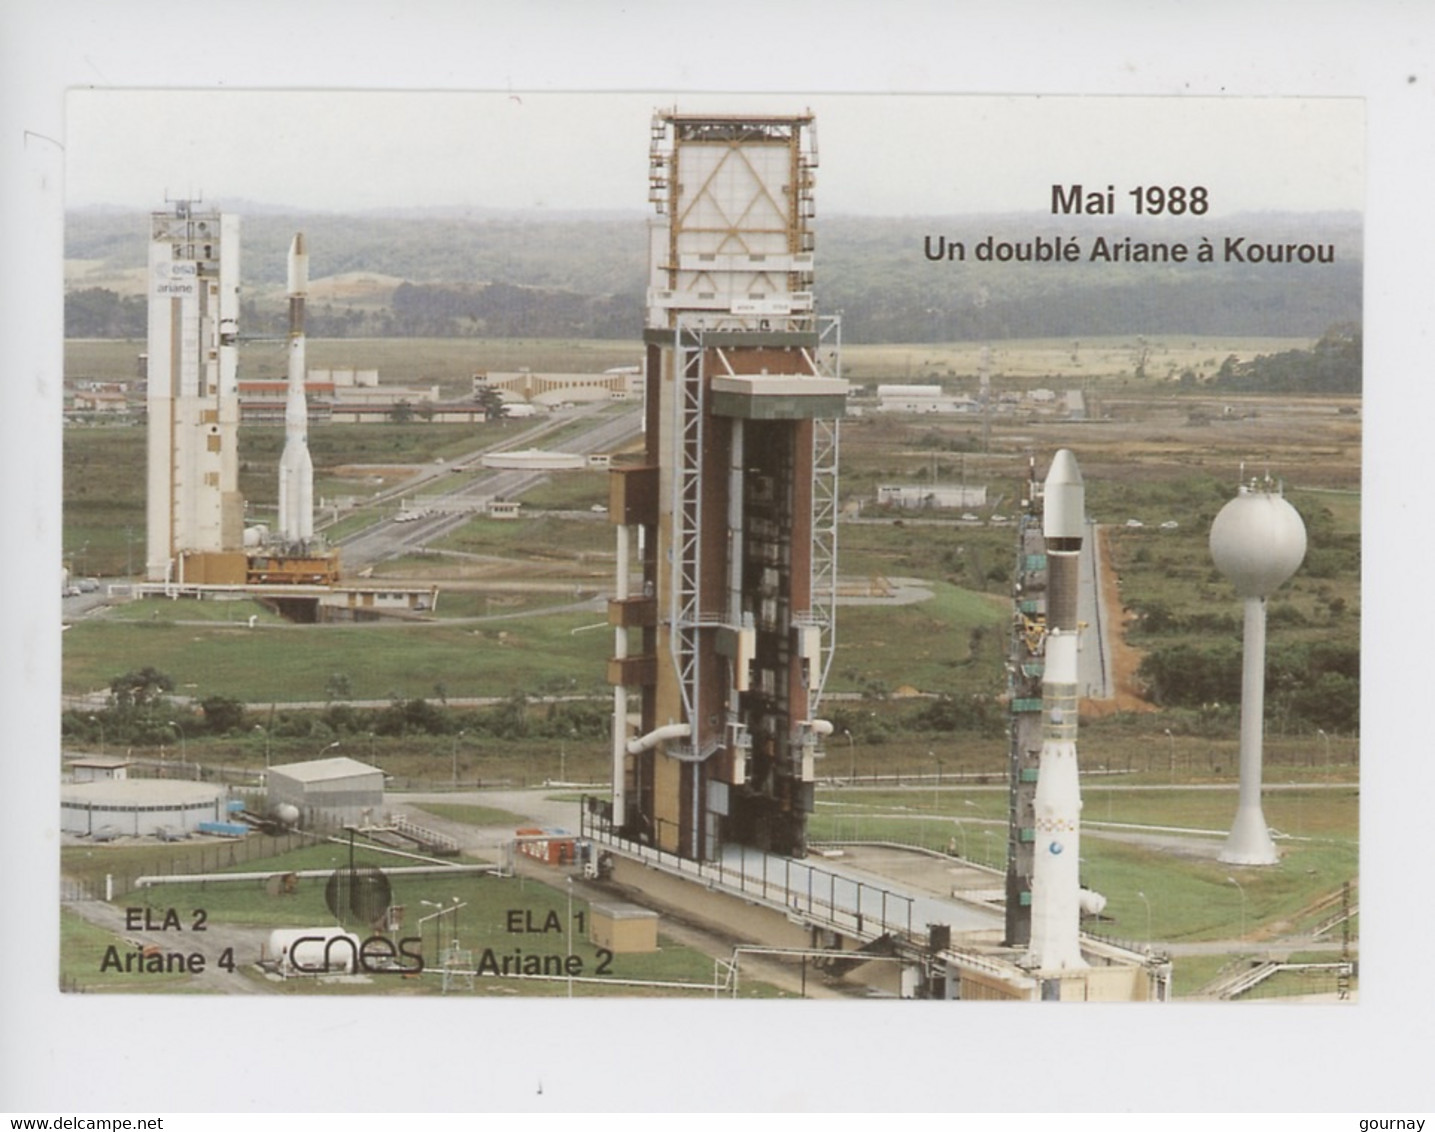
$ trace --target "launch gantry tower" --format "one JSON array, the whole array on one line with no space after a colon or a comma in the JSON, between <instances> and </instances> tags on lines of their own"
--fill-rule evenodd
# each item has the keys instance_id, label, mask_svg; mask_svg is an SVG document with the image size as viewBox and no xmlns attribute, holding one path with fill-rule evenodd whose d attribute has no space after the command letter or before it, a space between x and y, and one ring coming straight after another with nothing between
<instances>
[{"instance_id":1,"label":"launch gantry tower","mask_svg":"<svg viewBox=\"0 0 1435 1132\"><path fill-rule=\"evenodd\" d=\"M613 825L623 832L685 856L708 860L728 841L802 855L821 738L831 729L816 716L831 655L836 587L838 420L845 407L838 321L815 314L812 292L815 145L812 116L685 115L672 110L653 117L650 153L650 280L646 334L646 444L641 464L615 469L610 516L618 528L618 581L609 619L615 627L615 655L608 674L615 688ZM635 527L641 552L642 596L631 596L628 564ZM629 725L628 690L642 697L636 729ZM641 631L641 645L630 650L629 631Z\"/></svg>"}]
</instances>

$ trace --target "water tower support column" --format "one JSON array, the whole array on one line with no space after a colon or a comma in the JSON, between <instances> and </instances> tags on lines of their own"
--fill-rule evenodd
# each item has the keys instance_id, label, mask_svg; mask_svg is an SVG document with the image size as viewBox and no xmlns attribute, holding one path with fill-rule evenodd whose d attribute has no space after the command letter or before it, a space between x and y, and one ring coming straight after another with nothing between
<instances>
[{"instance_id":1,"label":"water tower support column","mask_svg":"<svg viewBox=\"0 0 1435 1132\"><path fill-rule=\"evenodd\" d=\"M1230 864L1265 865L1278 863L1278 854L1264 817L1262 805L1264 691L1266 604L1265 597L1247 597L1244 601L1243 653L1238 806L1233 826L1219 859Z\"/></svg>"}]
</instances>

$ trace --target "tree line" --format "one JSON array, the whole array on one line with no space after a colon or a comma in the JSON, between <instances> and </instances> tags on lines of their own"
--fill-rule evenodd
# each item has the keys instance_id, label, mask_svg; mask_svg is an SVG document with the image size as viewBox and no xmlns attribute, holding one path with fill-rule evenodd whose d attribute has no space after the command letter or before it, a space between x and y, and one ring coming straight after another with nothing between
<instances>
[{"instance_id":1,"label":"tree line","mask_svg":"<svg viewBox=\"0 0 1435 1132\"><path fill-rule=\"evenodd\" d=\"M327 739L373 735L387 737L456 735L460 732L497 739L593 739L607 736L611 714L605 705L580 701L557 702L536 706L520 691L494 706L470 709L448 706L443 688L435 688L435 698L392 696L384 707L362 707L346 701L347 677L337 674L329 680L330 703L323 710L252 711L242 702L217 694L193 703L173 698L174 678L148 665L111 678L106 706L95 710L71 709L62 714L62 734L68 740L116 746L171 747L182 740L247 735L257 727L273 739Z\"/></svg>"},{"instance_id":2,"label":"tree line","mask_svg":"<svg viewBox=\"0 0 1435 1132\"><path fill-rule=\"evenodd\" d=\"M1270 355L1261 355L1242 363L1234 357L1226 358L1210 384L1238 392L1358 394L1362 391L1363 365L1362 334L1358 325L1346 323L1328 328L1311 350L1293 350Z\"/></svg>"},{"instance_id":3,"label":"tree line","mask_svg":"<svg viewBox=\"0 0 1435 1132\"><path fill-rule=\"evenodd\" d=\"M1265 715L1268 723L1280 725L1283 730L1359 733L1360 652L1358 645L1341 642L1314 642L1272 647L1267 654L1265 669ZM1208 650L1187 643L1153 648L1143 659L1137 674L1152 701L1160 706L1199 710L1222 704L1235 711L1242 699L1242 653L1235 645Z\"/></svg>"},{"instance_id":4,"label":"tree line","mask_svg":"<svg viewBox=\"0 0 1435 1132\"><path fill-rule=\"evenodd\" d=\"M1332 265L1189 265L1179 269L1141 264L1000 264L925 262L923 236L945 230L971 238L980 232L1011 240L1056 232L1052 218L1022 216L889 218L841 216L818 220L814 276L818 310L842 315L844 340L855 342L930 342L1130 334L1314 337L1333 324L1360 320L1362 297L1361 226L1357 217L1265 217L1254 227L1265 239L1283 235L1331 242L1339 251ZM391 292L344 305L311 303L309 332L316 336L632 337L643 326L647 279L646 232L642 216L551 219L480 214L464 217L261 215L244 218L246 288L273 291L275 297L246 302L245 333L283 332L284 257L293 231L303 229L311 242L315 278L361 272L398 279ZM100 261L106 269L129 270L145 263L145 222L140 215L75 215L67 229L67 257ZM143 336L142 299L91 290L67 295L66 334L77 337ZM1152 233L1152 238L1194 238L1190 224ZM1061 218L1068 229L1080 218Z\"/></svg>"}]
</instances>

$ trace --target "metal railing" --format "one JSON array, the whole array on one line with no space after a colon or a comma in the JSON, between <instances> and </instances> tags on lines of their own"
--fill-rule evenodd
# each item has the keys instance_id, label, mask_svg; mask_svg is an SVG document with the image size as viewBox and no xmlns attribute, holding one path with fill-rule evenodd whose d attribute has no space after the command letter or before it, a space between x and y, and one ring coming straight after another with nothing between
<instances>
[{"instance_id":1,"label":"metal railing","mask_svg":"<svg viewBox=\"0 0 1435 1132\"><path fill-rule=\"evenodd\" d=\"M613 831L598 810L585 803L581 810L581 835L641 863L675 875L694 878L715 890L720 890L799 918L804 922L869 940L884 935L898 935L917 942L917 929L925 930L925 925L915 925L913 897L810 865L805 862L758 851L740 852L735 865L722 859L703 861L686 858L658 846L626 838Z\"/></svg>"}]
</instances>

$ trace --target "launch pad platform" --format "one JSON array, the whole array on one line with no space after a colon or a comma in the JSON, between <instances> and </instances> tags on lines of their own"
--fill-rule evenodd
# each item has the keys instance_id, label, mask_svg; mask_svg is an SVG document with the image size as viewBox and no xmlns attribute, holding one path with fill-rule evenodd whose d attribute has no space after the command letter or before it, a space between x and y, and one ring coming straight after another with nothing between
<instances>
[{"instance_id":1,"label":"launch pad platform","mask_svg":"<svg viewBox=\"0 0 1435 1132\"><path fill-rule=\"evenodd\" d=\"M1026 949L1005 946L1001 903L933 893L931 886L895 880L834 857L794 858L739 845L725 846L714 860L698 861L614 834L603 819L601 804L594 798L583 805L581 835L592 840L605 865L601 871L631 900L764 945L820 949L832 955L825 969L881 993L907 998L1073 1001L1164 1001L1170 998L1170 962L1164 958L1084 935L1080 941L1087 968L1057 973L1036 972L1025 965Z\"/></svg>"}]
</instances>

